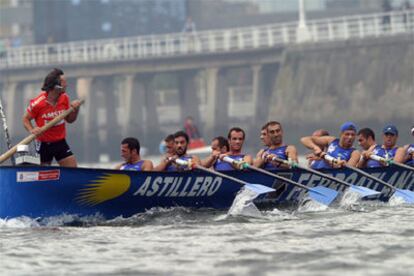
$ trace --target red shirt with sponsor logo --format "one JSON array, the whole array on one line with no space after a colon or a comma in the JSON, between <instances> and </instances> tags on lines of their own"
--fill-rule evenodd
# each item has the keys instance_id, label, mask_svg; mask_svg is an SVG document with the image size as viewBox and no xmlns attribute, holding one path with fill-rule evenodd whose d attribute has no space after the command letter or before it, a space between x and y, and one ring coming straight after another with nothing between
<instances>
[{"instance_id":1,"label":"red shirt with sponsor logo","mask_svg":"<svg viewBox=\"0 0 414 276\"><path fill-rule=\"evenodd\" d=\"M31 100L29 105L27 111L30 115L35 121L37 126L41 127L62 113L70 107L69 98L66 93L62 93L59 97L55 106L47 101L47 92L42 91L37 97ZM38 137L37 136L37 140L44 142L55 142L64 139L66 136L65 120L64 119Z\"/></svg>"}]
</instances>

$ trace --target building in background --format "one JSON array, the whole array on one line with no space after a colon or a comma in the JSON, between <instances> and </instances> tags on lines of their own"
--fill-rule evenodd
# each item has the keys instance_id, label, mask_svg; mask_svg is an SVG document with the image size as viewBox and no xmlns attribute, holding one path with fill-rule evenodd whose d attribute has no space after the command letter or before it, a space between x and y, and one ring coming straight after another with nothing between
<instances>
[{"instance_id":1,"label":"building in background","mask_svg":"<svg viewBox=\"0 0 414 276\"><path fill-rule=\"evenodd\" d=\"M142 0L138 1L134 0L76 0L44 0L33 2L33 10L35 38L35 43L47 43L109 38L155 34L177 32L181 31L187 16L186 5L186 0Z\"/></svg>"},{"instance_id":2,"label":"building in background","mask_svg":"<svg viewBox=\"0 0 414 276\"><path fill-rule=\"evenodd\" d=\"M298 0L150 0L0 0L0 54L6 47L17 47L21 45L51 43L145 35L178 32L182 31L187 18L191 17L197 30L202 30L228 28L283 22L290 22L298 20ZM382 4L383 0L305 0L307 18L312 19L378 12L383 10ZM409 1L414 7L414 0L389 0L394 9L400 9L404 2Z\"/></svg>"},{"instance_id":3,"label":"building in background","mask_svg":"<svg viewBox=\"0 0 414 276\"><path fill-rule=\"evenodd\" d=\"M33 44L33 31L32 27L33 23L33 10L32 6L33 2L32 0L0 0L0 55L7 47L19 47L26 44Z\"/></svg>"}]
</instances>

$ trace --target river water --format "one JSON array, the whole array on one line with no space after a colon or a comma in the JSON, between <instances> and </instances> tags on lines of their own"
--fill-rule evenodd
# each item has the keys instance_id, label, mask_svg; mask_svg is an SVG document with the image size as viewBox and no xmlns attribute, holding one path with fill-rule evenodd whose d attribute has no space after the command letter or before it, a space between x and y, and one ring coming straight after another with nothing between
<instances>
[{"instance_id":1,"label":"river water","mask_svg":"<svg viewBox=\"0 0 414 276\"><path fill-rule=\"evenodd\" d=\"M99 274L114 275L253 275L412 275L414 255L414 206L400 205L397 200L394 204L370 202L338 205L334 207L324 208L310 204L294 210L272 210L260 213L250 203L241 208L232 208L231 212L208 210L193 210L181 208L165 209L153 209L129 218L118 218L107 222L98 217L80 218L68 215L40 220L21 218L0 221L0 275L94 275Z\"/></svg>"}]
</instances>

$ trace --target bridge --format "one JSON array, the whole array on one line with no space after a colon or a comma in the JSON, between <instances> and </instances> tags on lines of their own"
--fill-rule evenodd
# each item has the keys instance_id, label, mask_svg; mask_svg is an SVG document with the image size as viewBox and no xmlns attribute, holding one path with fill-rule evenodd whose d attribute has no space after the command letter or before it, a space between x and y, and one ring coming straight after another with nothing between
<instances>
[{"instance_id":1,"label":"bridge","mask_svg":"<svg viewBox=\"0 0 414 276\"><path fill-rule=\"evenodd\" d=\"M81 113L75 135L82 140L84 158L95 158L98 153L106 150L103 146L96 150L90 150L96 144L118 143L121 136L132 135L144 138L144 144L157 144L163 135L159 131L169 132L181 127L181 121L190 114L198 122L202 122L204 134L223 133L230 123L237 123L248 128L257 128L257 122L265 122L271 113L270 99L276 86L276 80L280 67L286 59L286 52L291 48L333 44L331 43L411 35L414 31L414 10L388 13L361 15L308 21L305 34L298 32L298 22L196 32L134 37L40 45L33 45L10 49L0 55L0 82L2 89L2 98L5 102L8 120L13 136L26 135L19 120L29 98L37 94L46 73L53 67L63 68L69 81L68 92L72 98L81 95L86 97L86 104ZM172 80L173 87L156 87L162 78Z\"/></svg>"}]
</instances>

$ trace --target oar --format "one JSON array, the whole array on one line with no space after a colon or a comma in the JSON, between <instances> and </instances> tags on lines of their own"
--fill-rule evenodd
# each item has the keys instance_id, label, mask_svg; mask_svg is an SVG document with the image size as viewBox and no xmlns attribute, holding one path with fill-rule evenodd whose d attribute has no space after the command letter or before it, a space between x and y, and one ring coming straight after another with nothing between
<instances>
[{"instance_id":1,"label":"oar","mask_svg":"<svg viewBox=\"0 0 414 276\"><path fill-rule=\"evenodd\" d=\"M394 192L395 195L402 198L405 202L410 203L414 203L414 192L411 191L406 189L399 189L380 179L371 175L360 169L351 166L347 164L343 165L349 169L358 173L383 185L387 187ZM330 162L335 163L339 162L340 161L336 159L333 157L328 155L324 155L325 159Z\"/></svg>"},{"instance_id":2,"label":"oar","mask_svg":"<svg viewBox=\"0 0 414 276\"><path fill-rule=\"evenodd\" d=\"M353 192L357 193L361 195L361 197L371 196L380 194L380 192L370 189L366 187L354 185L342 180L327 174L325 174L321 172L314 169L305 167L298 164L294 162L293 163L287 160L281 159L277 157L273 157L272 160L286 164L293 168L298 168L320 176L324 178L326 178L336 182L336 183L349 187L349 190Z\"/></svg>"},{"instance_id":3,"label":"oar","mask_svg":"<svg viewBox=\"0 0 414 276\"><path fill-rule=\"evenodd\" d=\"M74 107L71 107L40 128L40 133L36 135L35 134L31 134L22 140L16 145L0 156L0 164L2 163L11 157L16 152L18 144L19 145L24 145L28 144L33 141L36 137L40 135L52 127L60 121L62 120L72 112L74 111ZM84 99L80 99L80 104L84 104Z\"/></svg>"},{"instance_id":4,"label":"oar","mask_svg":"<svg viewBox=\"0 0 414 276\"><path fill-rule=\"evenodd\" d=\"M237 166L241 166L243 168L247 168L261 173L291 184L302 189L305 189L308 193L310 198L324 205L328 206L334 201L338 194L336 190L321 186L313 187L308 187L304 185L287 178L278 175L265 170L260 168L258 168L244 162L237 161L227 156L223 157L223 161L233 164Z\"/></svg>"},{"instance_id":5,"label":"oar","mask_svg":"<svg viewBox=\"0 0 414 276\"><path fill-rule=\"evenodd\" d=\"M9 149L11 149L11 142L8 129L6 117L4 112L4 108L3 107L1 97L0 100L0 115L2 119L3 128L6 142L8 150ZM15 160L14 156L12 156L11 161L12 161L12 165L15 165Z\"/></svg>"},{"instance_id":6,"label":"oar","mask_svg":"<svg viewBox=\"0 0 414 276\"><path fill-rule=\"evenodd\" d=\"M369 158L379 162L382 162L388 165L393 165L406 169L413 171L414 171L414 167L409 166L405 164L397 162L391 159L387 159L376 155L371 155Z\"/></svg>"},{"instance_id":7,"label":"oar","mask_svg":"<svg viewBox=\"0 0 414 276\"><path fill-rule=\"evenodd\" d=\"M205 168L197 164L191 164L191 162L185 160L179 159L175 159L174 162L175 162L179 165L184 166L188 166L191 168L195 168L199 170L225 178L242 185L247 189L248 189L258 194L258 195L276 191L275 190L275 189L259 184L252 184L239 179L222 173Z\"/></svg>"}]
</instances>

